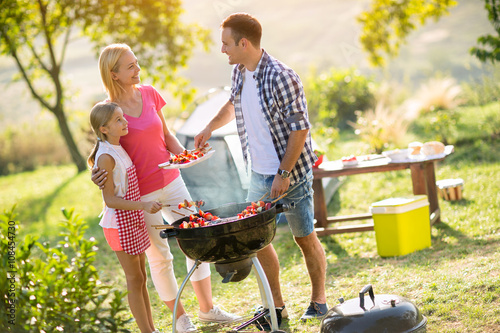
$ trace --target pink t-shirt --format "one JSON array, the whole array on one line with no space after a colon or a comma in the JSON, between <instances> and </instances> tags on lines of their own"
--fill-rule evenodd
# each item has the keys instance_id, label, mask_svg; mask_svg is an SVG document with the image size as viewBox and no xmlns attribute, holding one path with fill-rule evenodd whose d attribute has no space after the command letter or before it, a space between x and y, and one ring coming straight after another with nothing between
<instances>
[{"instance_id":1,"label":"pink t-shirt","mask_svg":"<svg viewBox=\"0 0 500 333\"><path fill-rule=\"evenodd\" d=\"M128 115L124 115L128 122L129 133L120 138L120 143L130 157L136 167L140 191L141 195L145 195L162 188L166 186L180 175L179 169L161 169L157 165L166 162L170 158L170 154L167 152L162 122L157 113L159 112L166 103L154 87L147 85L142 85L138 87L141 93L143 106L141 115L137 118Z\"/></svg>"}]
</instances>

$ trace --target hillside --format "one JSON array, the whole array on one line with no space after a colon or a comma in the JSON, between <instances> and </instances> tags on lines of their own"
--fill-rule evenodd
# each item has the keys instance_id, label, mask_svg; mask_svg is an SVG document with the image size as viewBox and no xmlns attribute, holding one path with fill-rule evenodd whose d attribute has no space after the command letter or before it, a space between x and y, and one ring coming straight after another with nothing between
<instances>
[{"instance_id":1,"label":"hillside","mask_svg":"<svg viewBox=\"0 0 500 333\"><path fill-rule=\"evenodd\" d=\"M333 67L355 67L366 73L373 73L379 77L415 85L421 80L433 75L437 72L448 73L462 81L480 76L482 71L479 63L468 54L468 49L474 45L477 37L492 30L481 1L473 0L459 1L459 5L437 23L431 22L411 35L407 45L402 48L400 56L391 62L385 73L369 68L357 41L360 29L355 18L370 2L366 0L349 1L335 0L279 0L275 1L253 0L185 0L185 22L194 22L211 29L214 43L209 54L197 49L184 74L192 80L193 85L201 94L212 87L230 84L230 69L225 55L220 53L219 24L226 15L235 11L246 11L259 17L264 29L263 46L266 50L295 69L303 78L312 66L321 69ZM96 58L85 39L79 38L71 45L65 65L67 87L71 87L71 98L67 110L88 110L95 101L104 97L99 78ZM40 106L32 100L23 82L12 83L11 78L16 69L10 59L1 57L0 62L0 105L0 130L7 124L50 118L49 114L40 112ZM148 83L147 77L143 77L143 82Z\"/></svg>"}]
</instances>

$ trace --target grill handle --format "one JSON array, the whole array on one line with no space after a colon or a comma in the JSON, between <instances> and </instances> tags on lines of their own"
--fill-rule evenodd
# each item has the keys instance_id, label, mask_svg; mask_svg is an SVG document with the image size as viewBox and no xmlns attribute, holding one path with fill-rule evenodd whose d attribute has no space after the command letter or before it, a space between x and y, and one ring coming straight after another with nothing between
<instances>
[{"instance_id":1,"label":"grill handle","mask_svg":"<svg viewBox=\"0 0 500 333\"><path fill-rule=\"evenodd\" d=\"M368 292L371 299L373 303L373 306L375 306L375 298L372 286L371 284L368 284L361 290L359 294L360 300L360 307L364 310L366 311L364 304L364 295Z\"/></svg>"},{"instance_id":2,"label":"grill handle","mask_svg":"<svg viewBox=\"0 0 500 333\"><path fill-rule=\"evenodd\" d=\"M295 203L291 203L290 205L286 204L278 203L275 205L276 213L277 214L282 213L287 211L295 207Z\"/></svg>"},{"instance_id":3,"label":"grill handle","mask_svg":"<svg viewBox=\"0 0 500 333\"><path fill-rule=\"evenodd\" d=\"M160 233L160 237L164 239L166 238L170 238L174 237L178 235L178 230L172 228L172 229L161 230Z\"/></svg>"}]
</instances>

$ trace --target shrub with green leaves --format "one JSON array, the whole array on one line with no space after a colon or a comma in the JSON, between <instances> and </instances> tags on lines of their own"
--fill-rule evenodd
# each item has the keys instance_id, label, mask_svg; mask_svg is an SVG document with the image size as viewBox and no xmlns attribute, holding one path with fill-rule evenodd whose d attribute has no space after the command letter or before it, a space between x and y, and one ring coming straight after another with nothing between
<instances>
[{"instance_id":1,"label":"shrub with green leaves","mask_svg":"<svg viewBox=\"0 0 500 333\"><path fill-rule=\"evenodd\" d=\"M308 103L308 109L313 122L320 122L322 126L333 127L338 127L342 129L348 128L348 121L355 122L356 118L355 111L363 111L375 107L375 101L374 94L375 84L372 79L361 75L359 71L352 68L344 70L333 68L326 72L319 75L313 70L305 82L305 90Z\"/></svg>"},{"instance_id":2,"label":"shrub with green leaves","mask_svg":"<svg viewBox=\"0 0 500 333\"><path fill-rule=\"evenodd\" d=\"M0 273L2 277L6 276L10 279L0 279L0 293L4 302L0 307L0 331L5 332L116 332L130 332L122 327L132 320L124 299L126 292L114 290L100 282L97 270L93 266L97 248L95 239L84 239L84 232L88 228L84 221L75 214L73 210L62 210L66 220L62 222L64 228L60 235L62 237L55 247L38 242L38 237L28 234L21 240L19 234L19 224L12 209L0 215L0 248L3 258Z\"/></svg>"}]
</instances>

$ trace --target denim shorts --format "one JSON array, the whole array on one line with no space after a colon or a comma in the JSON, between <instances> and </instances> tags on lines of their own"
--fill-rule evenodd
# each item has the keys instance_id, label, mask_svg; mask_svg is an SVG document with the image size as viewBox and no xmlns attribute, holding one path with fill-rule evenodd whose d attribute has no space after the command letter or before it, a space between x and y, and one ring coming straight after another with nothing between
<instances>
[{"instance_id":1,"label":"denim shorts","mask_svg":"<svg viewBox=\"0 0 500 333\"><path fill-rule=\"evenodd\" d=\"M281 199L278 203L282 203L290 206L289 210L283 213L285 216L292 233L296 237L306 237L314 231L314 205L312 184L313 182L313 174L311 169L307 175L298 182L290 186L287 192L287 196ZM271 188L275 175L263 175L252 171L250 183L250 187L248 192L247 201L255 201L262 197L265 193L271 193ZM278 222L279 216L276 217Z\"/></svg>"}]
</instances>

